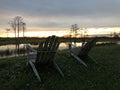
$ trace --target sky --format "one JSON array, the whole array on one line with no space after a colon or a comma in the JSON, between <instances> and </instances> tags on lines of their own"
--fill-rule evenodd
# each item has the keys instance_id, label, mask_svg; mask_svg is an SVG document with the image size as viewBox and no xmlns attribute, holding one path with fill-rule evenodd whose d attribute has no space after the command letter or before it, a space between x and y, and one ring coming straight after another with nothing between
<instances>
[{"instance_id":1,"label":"sky","mask_svg":"<svg viewBox=\"0 0 120 90\"><path fill-rule=\"evenodd\" d=\"M35 36L36 35L35 32L41 32L38 34L42 34L42 33L46 34L45 30L46 31L50 32L53 31L53 33L58 33L62 35L64 30L65 31L68 32L70 29L71 25L76 24L78 24L78 27L81 28L94 28L115 27L119 27L120 25L120 0L0 0L0 35L2 36L5 31L6 28L9 28L10 25L8 23L11 19L17 16L21 16L26 24L26 32L31 33L32 35L33 31Z\"/></svg>"}]
</instances>

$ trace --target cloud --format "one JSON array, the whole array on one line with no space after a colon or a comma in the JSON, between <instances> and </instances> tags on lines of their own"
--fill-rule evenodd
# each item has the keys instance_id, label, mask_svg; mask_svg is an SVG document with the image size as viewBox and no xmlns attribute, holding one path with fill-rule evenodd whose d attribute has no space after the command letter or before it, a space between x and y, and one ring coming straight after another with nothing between
<instances>
[{"instance_id":1,"label":"cloud","mask_svg":"<svg viewBox=\"0 0 120 90\"><path fill-rule=\"evenodd\" d=\"M27 21L28 25L31 25L41 27L62 27L70 25L76 23L83 27L84 26L88 26L86 27L93 26L107 26L118 25L118 23L120 23L119 15L120 17L120 9L119 11L120 5L120 0L0 0L0 19L4 17L5 20L4 21L8 20L10 17L12 18L17 15L19 15L23 17Z\"/></svg>"}]
</instances>

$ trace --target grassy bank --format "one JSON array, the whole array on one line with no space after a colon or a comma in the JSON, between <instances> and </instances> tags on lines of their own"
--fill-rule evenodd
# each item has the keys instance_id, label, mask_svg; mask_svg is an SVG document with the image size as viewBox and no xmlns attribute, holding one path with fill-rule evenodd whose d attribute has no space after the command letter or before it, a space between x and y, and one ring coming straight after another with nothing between
<instances>
[{"instance_id":1,"label":"grassy bank","mask_svg":"<svg viewBox=\"0 0 120 90\"><path fill-rule=\"evenodd\" d=\"M119 57L120 50L120 46L118 45L107 45L103 46L97 46L91 50L90 55L99 63L97 64L89 60L85 62L88 64L88 68L85 67L78 62L72 58L69 58L67 55L67 51L59 51L56 56L56 61L61 68L65 76L65 78L64 79L60 77L59 73L58 73L54 70L48 69L50 70L41 69L41 75L43 83L41 84L38 82L31 69L27 66L26 65L26 61L25 57L17 57L6 59L0 59L0 90L119 90L120 88L120 55Z\"/></svg>"}]
</instances>

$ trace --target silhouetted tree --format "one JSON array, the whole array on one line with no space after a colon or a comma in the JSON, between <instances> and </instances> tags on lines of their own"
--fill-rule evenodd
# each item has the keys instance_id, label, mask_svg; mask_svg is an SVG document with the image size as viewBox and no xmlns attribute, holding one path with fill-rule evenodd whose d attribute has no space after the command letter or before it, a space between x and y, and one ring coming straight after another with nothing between
<instances>
[{"instance_id":1,"label":"silhouetted tree","mask_svg":"<svg viewBox=\"0 0 120 90\"><path fill-rule=\"evenodd\" d=\"M17 16L11 20L10 23L11 26L15 33L16 43L16 50L19 56L19 42L18 38L19 38L20 31L23 31L23 35L24 37L25 25L27 25L23 22L23 18L19 16Z\"/></svg>"},{"instance_id":2,"label":"silhouetted tree","mask_svg":"<svg viewBox=\"0 0 120 90\"><path fill-rule=\"evenodd\" d=\"M11 20L10 23L11 26L15 33L15 38L18 37L19 39L19 35L20 31L24 30L23 31L24 33L25 29L25 25L27 25L23 22L23 18L19 16L17 16Z\"/></svg>"},{"instance_id":3,"label":"silhouetted tree","mask_svg":"<svg viewBox=\"0 0 120 90\"><path fill-rule=\"evenodd\" d=\"M75 39L78 34L78 32L77 32L79 29L77 24L73 24L75 25L71 25L71 29L70 34L73 34L74 37ZM74 41L75 47L76 45L76 38ZM72 36L72 35L69 35L71 36Z\"/></svg>"},{"instance_id":4,"label":"silhouetted tree","mask_svg":"<svg viewBox=\"0 0 120 90\"><path fill-rule=\"evenodd\" d=\"M6 29L7 33L7 39L8 37L8 32L11 30L8 28Z\"/></svg>"},{"instance_id":5,"label":"silhouetted tree","mask_svg":"<svg viewBox=\"0 0 120 90\"><path fill-rule=\"evenodd\" d=\"M71 32L74 36L75 37L76 37L78 33L77 32L79 29L77 24L73 24L75 25L71 25Z\"/></svg>"},{"instance_id":6,"label":"silhouetted tree","mask_svg":"<svg viewBox=\"0 0 120 90\"><path fill-rule=\"evenodd\" d=\"M23 38L25 35L26 23L23 22L22 24L23 30Z\"/></svg>"},{"instance_id":7,"label":"silhouetted tree","mask_svg":"<svg viewBox=\"0 0 120 90\"><path fill-rule=\"evenodd\" d=\"M80 28L81 32L82 42L82 46L84 46L85 42L86 35L87 31L85 30L88 28Z\"/></svg>"}]
</instances>

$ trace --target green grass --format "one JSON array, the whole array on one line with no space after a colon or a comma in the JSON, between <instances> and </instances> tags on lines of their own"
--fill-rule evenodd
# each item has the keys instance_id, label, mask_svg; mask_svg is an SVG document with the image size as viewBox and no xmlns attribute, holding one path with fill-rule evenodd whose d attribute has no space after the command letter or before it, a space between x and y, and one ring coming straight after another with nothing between
<instances>
[{"instance_id":1,"label":"green grass","mask_svg":"<svg viewBox=\"0 0 120 90\"><path fill-rule=\"evenodd\" d=\"M34 74L29 66L26 66L26 61L25 57L17 57L6 59L0 59L0 90L120 90L120 53L120 46L118 45L107 45L103 46L97 46L91 50L90 55L99 63L97 64L89 60L87 61L86 62L88 66L87 68L74 59L67 56L67 51L59 51L56 56L55 59L55 60L62 70L65 76L65 78L64 79L60 77L59 73L54 70L49 69L49 70L44 69L40 69L40 74L42 78L43 83L39 83Z\"/></svg>"}]
</instances>

